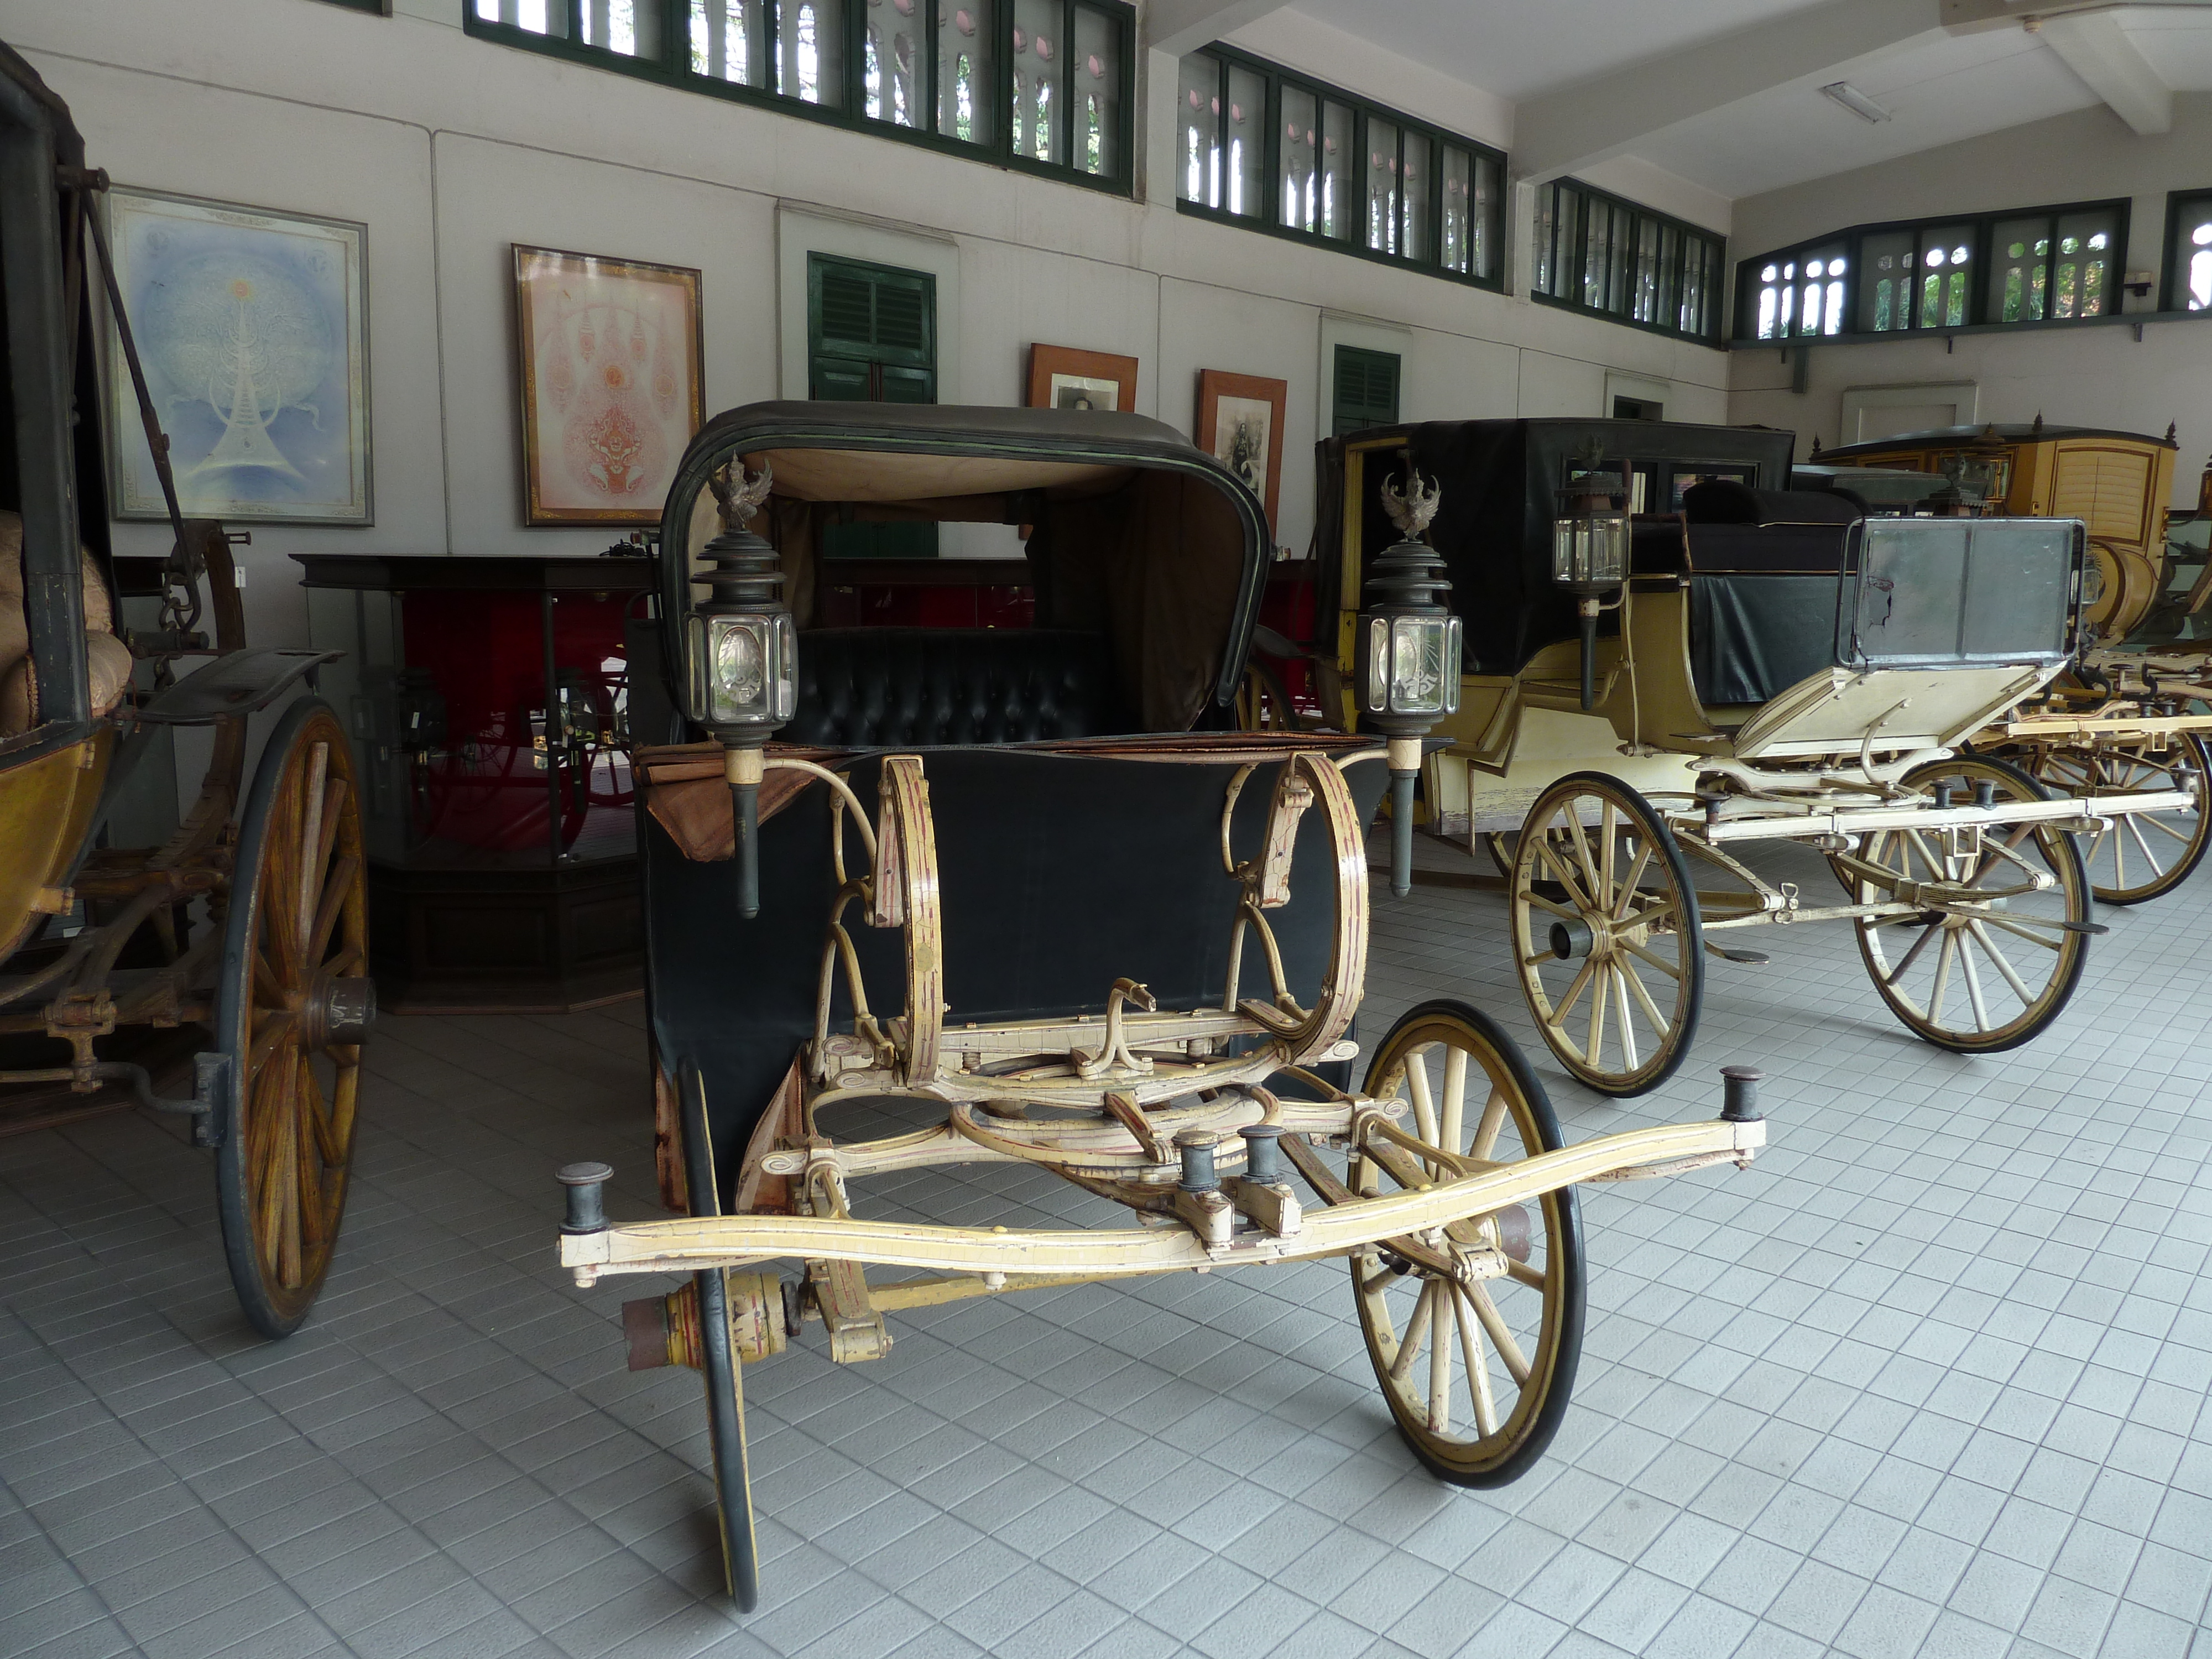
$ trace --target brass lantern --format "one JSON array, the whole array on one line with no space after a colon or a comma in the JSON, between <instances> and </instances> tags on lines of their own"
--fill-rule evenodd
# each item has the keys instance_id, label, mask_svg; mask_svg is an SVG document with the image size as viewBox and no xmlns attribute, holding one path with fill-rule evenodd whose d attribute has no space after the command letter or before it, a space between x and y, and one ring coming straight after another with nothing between
<instances>
[{"instance_id":1,"label":"brass lantern","mask_svg":"<svg viewBox=\"0 0 2212 1659\"><path fill-rule=\"evenodd\" d=\"M1589 469L1577 473L1556 492L1552 568L1553 582L1576 596L1581 640L1580 702L1584 710L1593 708L1595 629L1603 596L1625 584L1628 576L1632 520L1626 507L1627 487L1622 475L1597 471L1594 459Z\"/></svg>"},{"instance_id":2,"label":"brass lantern","mask_svg":"<svg viewBox=\"0 0 2212 1659\"><path fill-rule=\"evenodd\" d=\"M1459 708L1462 672L1462 623L1443 601L1451 589L1437 553L1419 539L1440 504L1441 489L1414 476L1404 494L1386 482L1380 490L1384 508L1402 538L1374 558L1363 586L1357 680L1362 726L1384 732L1392 783L1393 844L1392 887L1399 897L1410 892L1413 783L1421 763L1421 739L1441 718Z\"/></svg>"},{"instance_id":3,"label":"brass lantern","mask_svg":"<svg viewBox=\"0 0 2212 1659\"><path fill-rule=\"evenodd\" d=\"M712 568L691 580L710 590L684 617L684 713L725 746L725 775L732 790L735 855L739 871L739 914L750 920L758 909L757 789L764 773L764 746L796 711L796 627L780 595L785 580L774 547L744 526L773 487L769 468L750 479L734 460L709 478L723 526L702 551Z\"/></svg>"}]
</instances>

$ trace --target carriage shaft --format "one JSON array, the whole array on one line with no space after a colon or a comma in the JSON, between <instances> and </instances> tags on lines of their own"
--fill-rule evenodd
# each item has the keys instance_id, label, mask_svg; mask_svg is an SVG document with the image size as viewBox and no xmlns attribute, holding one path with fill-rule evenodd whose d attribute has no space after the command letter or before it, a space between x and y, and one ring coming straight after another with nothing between
<instances>
[{"instance_id":1,"label":"carriage shaft","mask_svg":"<svg viewBox=\"0 0 2212 1659\"><path fill-rule=\"evenodd\" d=\"M1992 827L2039 823L2071 830L2083 817L2184 811L2196 809L2196 797L2186 791L2125 792L2097 797L2094 813L2086 813L2083 801L2071 798L2009 801L1984 808L1969 805L1942 808L1912 805L1707 820L1681 814L1680 825L1707 843L1801 839L1824 835L1865 834L1899 829L1928 830L1967 826Z\"/></svg>"},{"instance_id":2,"label":"carriage shaft","mask_svg":"<svg viewBox=\"0 0 2212 1659\"><path fill-rule=\"evenodd\" d=\"M561 1262L586 1287L605 1274L680 1272L740 1267L777 1258L855 1261L950 1273L1034 1273L1061 1278L1165 1273L1218 1266L1332 1256L1402 1235L1413 1235L1528 1200L1615 1170L1723 1152L1747 1160L1765 1142L1765 1123L1717 1120L1625 1132L1475 1175L1307 1214L1301 1233L1288 1239L1261 1231L1237 1234L1226 1244L1209 1248L1185 1229L1094 1230L985 1230L794 1216L762 1215L685 1218L620 1225L562 1236Z\"/></svg>"}]
</instances>

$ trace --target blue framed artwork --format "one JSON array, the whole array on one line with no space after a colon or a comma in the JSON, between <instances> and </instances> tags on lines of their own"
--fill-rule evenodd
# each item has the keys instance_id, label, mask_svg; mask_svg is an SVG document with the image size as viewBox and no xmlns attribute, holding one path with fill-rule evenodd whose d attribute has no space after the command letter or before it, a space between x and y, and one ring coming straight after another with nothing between
<instances>
[{"instance_id":1,"label":"blue framed artwork","mask_svg":"<svg viewBox=\"0 0 2212 1659\"><path fill-rule=\"evenodd\" d=\"M119 289L169 452L183 512L188 516L275 523L372 524L365 225L118 187L108 192L108 227ZM106 380L113 515L123 520L163 520L167 511L112 318L108 318Z\"/></svg>"}]
</instances>

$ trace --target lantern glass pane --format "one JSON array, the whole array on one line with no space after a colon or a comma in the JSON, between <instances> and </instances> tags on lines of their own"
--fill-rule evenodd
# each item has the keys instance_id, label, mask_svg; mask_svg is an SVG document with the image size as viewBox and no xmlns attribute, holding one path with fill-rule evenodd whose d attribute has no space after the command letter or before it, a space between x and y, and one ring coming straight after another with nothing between
<instances>
[{"instance_id":1,"label":"lantern glass pane","mask_svg":"<svg viewBox=\"0 0 2212 1659\"><path fill-rule=\"evenodd\" d=\"M1459 709L1462 670L1462 628L1460 617L1453 617L1449 621L1444 654L1444 713L1455 714Z\"/></svg>"},{"instance_id":2,"label":"lantern glass pane","mask_svg":"<svg viewBox=\"0 0 2212 1659\"><path fill-rule=\"evenodd\" d=\"M1449 617L1398 617L1393 620L1389 708L1393 714L1442 714L1445 692L1445 652Z\"/></svg>"},{"instance_id":3,"label":"lantern glass pane","mask_svg":"<svg viewBox=\"0 0 2212 1659\"><path fill-rule=\"evenodd\" d=\"M797 646L795 625L788 613L777 613L772 617L773 628L769 637L773 647L769 678L772 695L770 699L772 716L779 722L788 721L795 714Z\"/></svg>"},{"instance_id":4,"label":"lantern glass pane","mask_svg":"<svg viewBox=\"0 0 2212 1659\"><path fill-rule=\"evenodd\" d=\"M1378 617L1370 619L1366 655L1367 662L1364 708L1367 712L1377 714L1389 713L1390 681L1389 623L1387 618Z\"/></svg>"},{"instance_id":5,"label":"lantern glass pane","mask_svg":"<svg viewBox=\"0 0 2212 1659\"><path fill-rule=\"evenodd\" d=\"M1626 579L1631 521L1627 514L1603 513L1586 514L1571 514L1555 520L1553 574L1554 580L1565 584L1616 585Z\"/></svg>"}]
</instances>

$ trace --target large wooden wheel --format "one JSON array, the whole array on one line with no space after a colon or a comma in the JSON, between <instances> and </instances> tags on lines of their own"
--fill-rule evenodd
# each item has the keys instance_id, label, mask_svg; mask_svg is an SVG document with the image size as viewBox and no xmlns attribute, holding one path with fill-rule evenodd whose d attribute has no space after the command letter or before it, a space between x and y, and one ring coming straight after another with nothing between
<instances>
[{"instance_id":1,"label":"large wooden wheel","mask_svg":"<svg viewBox=\"0 0 2212 1659\"><path fill-rule=\"evenodd\" d=\"M2033 1038L2059 1015L2079 981L2086 957L2089 890L2082 860L2071 835L2052 827L2022 824L1985 830L1978 844L1952 842L1941 830L1900 829L1870 835L1858 857L1885 872L1886 880L1861 875L1853 889L1855 902L1892 901L1900 883L1948 885L1972 907L1857 921L1858 943L1875 986L1897 1018L1925 1040L1960 1053L1989 1053L2011 1048ZM1904 781L1923 791L1947 783L1955 801L1966 802L1986 783L1998 801L2045 799L2044 788L2019 769L1987 757L1961 756L1915 769Z\"/></svg>"},{"instance_id":2,"label":"large wooden wheel","mask_svg":"<svg viewBox=\"0 0 2212 1659\"><path fill-rule=\"evenodd\" d=\"M1350 1258L1358 1314L1382 1391L1404 1438L1428 1468L1454 1484L1489 1487L1516 1480L1541 1455L1562 1422L1577 1369L1585 1315L1584 1267L1574 1192L1561 1188L1537 1202L1456 1222L1420 1245L1418 1261L1384 1243ZM1516 1046L1486 1017L1466 1004L1442 1000L1419 1006L1400 1021L1377 1050L1364 1089L1370 1097L1408 1101L1413 1135L1430 1146L1468 1158L1510 1164L1562 1146L1559 1126L1541 1085ZM1443 1164L1407 1154L1383 1158L1353 1154L1348 1184L1365 1197L1437 1177Z\"/></svg>"},{"instance_id":3,"label":"large wooden wheel","mask_svg":"<svg viewBox=\"0 0 2212 1659\"><path fill-rule=\"evenodd\" d=\"M218 1206L232 1279L249 1321L266 1336L286 1336L305 1319L325 1276L346 1199L362 1082L362 1043L374 1014L374 983L366 976L367 924L365 867L351 748L331 706L311 697L292 704L268 739L240 821L225 920L226 947L217 1001L216 1048L229 1060L217 1158Z\"/></svg>"},{"instance_id":4,"label":"large wooden wheel","mask_svg":"<svg viewBox=\"0 0 2212 1659\"><path fill-rule=\"evenodd\" d=\"M1679 846L1650 804L1632 787L1598 773L1565 777L1540 796L1510 853L1510 938L1524 994L1547 1045L1577 1080L1617 1097L1646 1093L1669 1078L1689 1051L1701 1006L1704 969L1698 897Z\"/></svg>"},{"instance_id":5,"label":"large wooden wheel","mask_svg":"<svg viewBox=\"0 0 2212 1659\"><path fill-rule=\"evenodd\" d=\"M2112 904L2136 904L2172 891L2193 872L2212 842L2212 816L2200 793L2193 808L2175 812L2130 814L2116 817L2113 829L2080 840L2083 859L2096 900ZM2176 734L2170 747L2155 750L2147 742L2097 752L2057 747L2039 750L2028 759L2034 777L2056 793L2083 799L2094 813L2097 797L2182 788L2188 773L2203 781L2212 765L2212 753L2200 737L2185 732Z\"/></svg>"}]
</instances>

